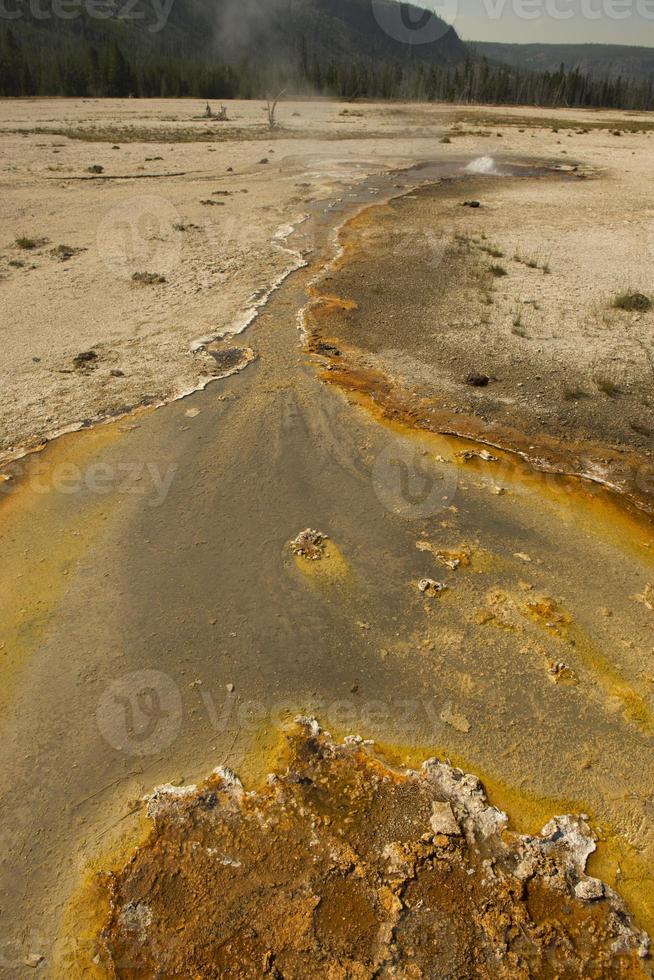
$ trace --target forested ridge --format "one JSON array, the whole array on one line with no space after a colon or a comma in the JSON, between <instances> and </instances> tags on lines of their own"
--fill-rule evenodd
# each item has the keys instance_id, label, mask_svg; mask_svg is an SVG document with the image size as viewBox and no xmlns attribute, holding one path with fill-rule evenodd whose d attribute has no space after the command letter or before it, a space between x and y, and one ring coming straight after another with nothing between
<instances>
[{"instance_id":1,"label":"forested ridge","mask_svg":"<svg viewBox=\"0 0 654 980\"><path fill-rule=\"evenodd\" d=\"M177 0L164 27L153 33L151 20L94 19L81 11L71 20L18 18L0 25L0 96L51 95L93 97L193 97L210 99L261 97L283 88L289 94L312 94L328 96L556 106L649 109L654 108L654 78L599 77L574 69L536 71L491 61L463 44L454 30L443 25L442 35L430 45L407 45L388 37L373 17L369 0L274 0L261 16L261 6L253 0L241 0L237 17L219 17L235 8L206 5L206 0Z\"/></svg>"}]
</instances>

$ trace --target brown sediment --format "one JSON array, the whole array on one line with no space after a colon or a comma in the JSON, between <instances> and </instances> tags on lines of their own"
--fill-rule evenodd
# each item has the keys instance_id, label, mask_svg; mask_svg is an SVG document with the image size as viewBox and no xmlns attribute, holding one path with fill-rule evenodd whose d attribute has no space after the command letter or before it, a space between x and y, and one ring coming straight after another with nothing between
<instances>
[{"instance_id":1,"label":"brown sediment","mask_svg":"<svg viewBox=\"0 0 654 980\"><path fill-rule=\"evenodd\" d=\"M596 842L585 817L554 816L538 835L522 836L508 829L506 815L488 804L479 780L446 763L428 759L418 771L392 769L356 737L337 744L313 722L306 719L289 732L283 774L273 775L259 791L246 792L230 770L219 769L200 787L160 787L147 798L152 831L124 867L109 878L110 905L100 942L100 961L110 977L192 976L322 978L458 975L474 977L648 977L647 937L634 926L621 900L609 887L585 874L586 861Z\"/></svg>"},{"instance_id":2,"label":"brown sediment","mask_svg":"<svg viewBox=\"0 0 654 980\"><path fill-rule=\"evenodd\" d=\"M558 438L543 432L526 436L518 430L505 426L489 425L477 417L443 407L435 398L421 398L404 388L398 381L359 363L356 351L346 351L332 324L327 340L341 350L338 359L318 346L325 341L320 333L312 309L308 317L313 322L312 337L308 344L309 351L328 357L330 362L319 374L326 383L336 385L363 404L369 401L378 417L427 432L471 441L484 446L515 454L537 471L565 477L577 478L622 496L637 508L649 515L654 513L652 495L641 488L643 482L641 474L644 465L649 466L637 453L626 451L618 453L599 443L562 444Z\"/></svg>"},{"instance_id":3,"label":"brown sediment","mask_svg":"<svg viewBox=\"0 0 654 980\"><path fill-rule=\"evenodd\" d=\"M335 295L333 281L353 260L362 256L374 238L380 218L388 220L391 203L372 204L344 223L336 233L340 252L309 288L311 298L302 315L307 350L323 358L321 377L325 382L337 386L361 403L371 402L376 415L384 420L438 434L460 438L516 455L536 471L577 478L622 496L632 505L648 514L654 514L654 470L650 459L634 447L624 444L616 447L596 438L566 436L564 441L556 431L548 431L527 418L520 429L503 419L491 418L452 403L452 394L431 392L426 396L409 387L407 381L371 364L364 342L359 345L343 340L342 324L360 307L355 298ZM431 186L436 194L440 183L446 194L451 195L453 185L460 189L462 182L445 179Z\"/></svg>"}]
</instances>

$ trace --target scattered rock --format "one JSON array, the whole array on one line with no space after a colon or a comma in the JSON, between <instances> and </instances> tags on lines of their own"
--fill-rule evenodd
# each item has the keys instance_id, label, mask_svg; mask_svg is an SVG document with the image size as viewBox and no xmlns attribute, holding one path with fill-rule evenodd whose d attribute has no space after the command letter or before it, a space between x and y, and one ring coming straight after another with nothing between
<instances>
[{"instance_id":1,"label":"scattered rock","mask_svg":"<svg viewBox=\"0 0 654 980\"><path fill-rule=\"evenodd\" d=\"M463 202L463 206L469 207L475 209L480 207L481 206L479 201L477 200L468 200Z\"/></svg>"},{"instance_id":2,"label":"scattered rock","mask_svg":"<svg viewBox=\"0 0 654 980\"><path fill-rule=\"evenodd\" d=\"M423 578L418 583L418 588L421 593L432 597L437 596L447 589L447 585L431 578Z\"/></svg>"},{"instance_id":3,"label":"scattered rock","mask_svg":"<svg viewBox=\"0 0 654 980\"><path fill-rule=\"evenodd\" d=\"M44 955L36 953L31 953L23 960L23 964L27 967L35 969L44 961Z\"/></svg>"},{"instance_id":4,"label":"scattered rock","mask_svg":"<svg viewBox=\"0 0 654 980\"><path fill-rule=\"evenodd\" d=\"M265 157L260 160L259 159L259 164L268 164L269 162L268 158L265 158Z\"/></svg>"},{"instance_id":5,"label":"scattered rock","mask_svg":"<svg viewBox=\"0 0 654 980\"><path fill-rule=\"evenodd\" d=\"M453 812L451 803L447 801L432 801L432 815L430 819L430 826L435 834L442 834L448 836L461 836L461 829Z\"/></svg>"},{"instance_id":6,"label":"scattered rock","mask_svg":"<svg viewBox=\"0 0 654 980\"><path fill-rule=\"evenodd\" d=\"M551 662L548 667L548 674L551 680L557 683L567 682L568 683L574 683L576 680L576 676L573 670L563 661L557 661L555 662Z\"/></svg>"},{"instance_id":7,"label":"scattered rock","mask_svg":"<svg viewBox=\"0 0 654 980\"><path fill-rule=\"evenodd\" d=\"M253 361L256 357L254 350L249 347L239 348L241 347L226 346L222 340L206 344L200 344L194 352L204 352L210 355L214 360L217 374L224 376L234 373Z\"/></svg>"},{"instance_id":8,"label":"scattered rock","mask_svg":"<svg viewBox=\"0 0 654 980\"><path fill-rule=\"evenodd\" d=\"M455 453L456 456L466 461L477 458L487 461L497 461L498 458L486 450L467 450L461 451Z\"/></svg>"},{"instance_id":9,"label":"scattered rock","mask_svg":"<svg viewBox=\"0 0 654 980\"><path fill-rule=\"evenodd\" d=\"M574 891L576 897L581 900L586 901L595 901L604 898L605 892L604 884L598 879L589 877L579 881L576 885Z\"/></svg>"},{"instance_id":10,"label":"scattered rock","mask_svg":"<svg viewBox=\"0 0 654 980\"><path fill-rule=\"evenodd\" d=\"M490 380L489 376L485 374L476 372L471 372L466 376L465 383L468 385L476 387L484 387L488 385Z\"/></svg>"},{"instance_id":11,"label":"scattered rock","mask_svg":"<svg viewBox=\"0 0 654 980\"><path fill-rule=\"evenodd\" d=\"M117 378L120 378L125 376L124 372L120 369L111 369L110 372L110 376Z\"/></svg>"},{"instance_id":12,"label":"scattered rock","mask_svg":"<svg viewBox=\"0 0 654 980\"><path fill-rule=\"evenodd\" d=\"M291 542L291 548L294 554L312 560L319 560L323 558L325 554L325 543L329 537L319 530L308 528L299 533Z\"/></svg>"},{"instance_id":13,"label":"scattered rock","mask_svg":"<svg viewBox=\"0 0 654 980\"><path fill-rule=\"evenodd\" d=\"M440 713L440 719L451 727L460 732L466 734L470 731L471 726L469 720L463 715L453 711L451 706L447 705Z\"/></svg>"},{"instance_id":14,"label":"scattered rock","mask_svg":"<svg viewBox=\"0 0 654 980\"><path fill-rule=\"evenodd\" d=\"M333 344L323 341L319 341L314 345L314 350L316 353L323 354L335 357L343 356L341 350Z\"/></svg>"},{"instance_id":15,"label":"scattered rock","mask_svg":"<svg viewBox=\"0 0 654 980\"><path fill-rule=\"evenodd\" d=\"M654 587L651 583L647 583L643 592L643 593L636 596L635 599L645 605L650 611L654 611Z\"/></svg>"}]
</instances>

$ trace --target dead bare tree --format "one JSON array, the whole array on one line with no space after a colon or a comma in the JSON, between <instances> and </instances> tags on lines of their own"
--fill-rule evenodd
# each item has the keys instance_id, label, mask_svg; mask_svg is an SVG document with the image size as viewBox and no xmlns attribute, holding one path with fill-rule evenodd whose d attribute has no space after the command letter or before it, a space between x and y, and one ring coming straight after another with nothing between
<instances>
[{"instance_id":1,"label":"dead bare tree","mask_svg":"<svg viewBox=\"0 0 654 980\"><path fill-rule=\"evenodd\" d=\"M276 110L279 101L285 93L284 89L273 99L267 98L266 110L269 129L272 131L279 127L276 117Z\"/></svg>"}]
</instances>

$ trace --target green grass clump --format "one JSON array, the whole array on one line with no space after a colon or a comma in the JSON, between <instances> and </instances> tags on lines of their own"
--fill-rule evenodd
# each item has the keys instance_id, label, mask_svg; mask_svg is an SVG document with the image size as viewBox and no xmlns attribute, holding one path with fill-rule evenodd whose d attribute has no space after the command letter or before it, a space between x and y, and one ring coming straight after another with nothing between
<instances>
[{"instance_id":1,"label":"green grass clump","mask_svg":"<svg viewBox=\"0 0 654 980\"><path fill-rule=\"evenodd\" d=\"M21 236L15 239L15 244L18 248L31 251L46 244L48 240L45 238L34 238Z\"/></svg>"},{"instance_id":2,"label":"green grass clump","mask_svg":"<svg viewBox=\"0 0 654 980\"><path fill-rule=\"evenodd\" d=\"M609 397L616 397L620 392L619 386L611 379L605 376L599 376L594 379L597 387L601 392Z\"/></svg>"}]
</instances>

